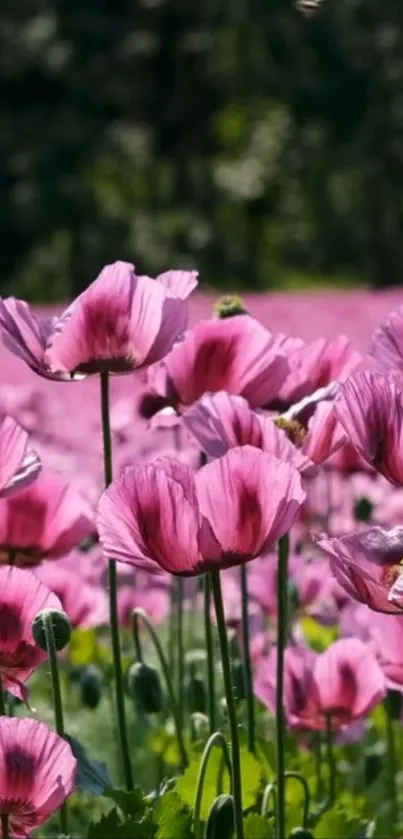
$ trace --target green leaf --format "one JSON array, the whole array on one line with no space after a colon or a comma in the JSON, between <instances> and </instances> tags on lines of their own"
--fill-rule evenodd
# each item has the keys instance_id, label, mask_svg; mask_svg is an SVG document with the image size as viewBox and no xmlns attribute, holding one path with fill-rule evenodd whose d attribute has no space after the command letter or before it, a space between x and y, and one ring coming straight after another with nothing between
<instances>
[{"instance_id":1,"label":"green leaf","mask_svg":"<svg viewBox=\"0 0 403 839\"><path fill-rule=\"evenodd\" d=\"M70 744L72 751L78 762L78 766L76 783L76 787L81 790L86 790L91 792L95 795L103 795L106 789L113 787L109 774L107 766L104 762L93 760L89 758L83 745L77 739L66 734L65 739Z\"/></svg>"},{"instance_id":2,"label":"green leaf","mask_svg":"<svg viewBox=\"0 0 403 839\"><path fill-rule=\"evenodd\" d=\"M92 629L77 629L72 632L68 653L69 659L72 665L77 666L85 666L91 663L96 659L97 645L97 641L95 631Z\"/></svg>"},{"instance_id":3,"label":"green leaf","mask_svg":"<svg viewBox=\"0 0 403 839\"><path fill-rule=\"evenodd\" d=\"M316 826L314 833L315 839L340 839L341 836L344 839L355 839L359 836L365 836L365 832L368 827L368 823L358 818L351 818L344 810L339 807L335 807L324 814L320 819Z\"/></svg>"},{"instance_id":4,"label":"green leaf","mask_svg":"<svg viewBox=\"0 0 403 839\"><path fill-rule=\"evenodd\" d=\"M177 792L172 790L168 792L160 798L154 812L154 822L159 826L154 839L186 839L190 839L191 835L191 825L192 819L191 812L183 803Z\"/></svg>"},{"instance_id":5,"label":"green leaf","mask_svg":"<svg viewBox=\"0 0 403 839\"><path fill-rule=\"evenodd\" d=\"M134 817L139 817L143 816L147 807L147 803L145 799L144 794L140 787L135 787L132 791L128 792L122 789L105 789L103 793L105 797L109 798L115 802L124 815Z\"/></svg>"},{"instance_id":6,"label":"green leaf","mask_svg":"<svg viewBox=\"0 0 403 839\"><path fill-rule=\"evenodd\" d=\"M273 835L273 825L267 818L255 813L251 813L243 820L244 832L244 839L270 839Z\"/></svg>"},{"instance_id":7,"label":"green leaf","mask_svg":"<svg viewBox=\"0 0 403 839\"><path fill-rule=\"evenodd\" d=\"M328 648L339 636L338 627L332 627L324 626L311 617L307 616L300 619L300 625L307 640L311 648L318 652L322 652Z\"/></svg>"},{"instance_id":8,"label":"green leaf","mask_svg":"<svg viewBox=\"0 0 403 839\"><path fill-rule=\"evenodd\" d=\"M121 822L119 814L117 810L113 808L107 815L103 815L100 820L96 822L92 822L89 826L87 834L87 839L111 839L112 836L115 837L119 836L119 829L121 826Z\"/></svg>"}]
</instances>

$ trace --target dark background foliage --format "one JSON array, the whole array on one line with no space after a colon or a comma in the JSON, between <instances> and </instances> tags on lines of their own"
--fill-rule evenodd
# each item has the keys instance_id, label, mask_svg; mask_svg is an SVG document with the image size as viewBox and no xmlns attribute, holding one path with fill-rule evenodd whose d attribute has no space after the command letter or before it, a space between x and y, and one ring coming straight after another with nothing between
<instances>
[{"instance_id":1,"label":"dark background foliage","mask_svg":"<svg viewBox=\"0 0 403 839\"><path fill-rule=\"evenodd\" d=\"M318 283L324 278L334 283L367 282L377 287L400 283L403 243L403 5L395 0L321 0L315 13L303 13L289 0L2 0L0 7L0 290L40 300L54 300L75 294L93 279L104 263L119 258L134 261L142 273L154 274L169 267L198 266L204 284L226 289L257 289Z\"/></svg>"}]
</instances>

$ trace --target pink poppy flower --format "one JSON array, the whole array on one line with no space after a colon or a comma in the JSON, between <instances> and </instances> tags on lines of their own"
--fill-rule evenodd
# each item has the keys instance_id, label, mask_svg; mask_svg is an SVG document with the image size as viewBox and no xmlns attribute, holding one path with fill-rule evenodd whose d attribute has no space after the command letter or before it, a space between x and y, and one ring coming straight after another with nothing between
<instances>
[{"instance_id":1,"label":"pink poppy flower","mask_svg":"<svg viewBox=\"0 0 403 839\"><path fill-rule=\"evenodd\" d=\"M46 378L61 380L80 378L105 370L111 373L125 373L160 360L171 350L175 342L185 331L187 324L187 305L185 299L195 285L195 272L167 272L159 282L146 277L136 276L132 263L116 262L104 267L97 279L57 318L37 319L25 302L14 298L0 300L0 324L5 345L16 355L24 360L33 370Z\"/></svg>"},{"instance_id":2,"label":"pink poppy flower","mask_svg":"<svg viewBox=\"0 0 403 839\"><path fill-rule=\"evenodd\" d=\"M317 406L313 415L308 424L307 433L303 441L302 448L302 453L310 459L314 464L320 464L326 461L343 446L346 440L346 434L339 422L332 403L326 402L321 402Z\"/></svg>"},{"instance_id":3,"label":"pink poppy flower","mask_svg":"<svg viewBox=\"0 0 403 839\"><path fill-rule=\"evenodd\" d=\"M284 430L276 426L273 420L253 411L246 400L239 396L233 396L224 391L213 394L206 394L184 413L182 419L183 424L196 440L203 451L211 457L220 457L236 446L245 445L253 446L284 461L290 462L304 475L311 475L316 472L315 466L291 441Z\"/></svg>"},{"instance_id":4,"label":"pink poppy flower","mask_svg":"<svg viewBox=\"0 0 403 839\"><path fill-rule=\"evenodd\" d=\"M380 527L373 527L364 531L354 532L344 536L331 538L325 535L313 535L313 540L329 557L331 570L338 582L352 598L366 604L375 611L393 614L403 611L403 592L397 583L401 583L403 548L403 527L397 527L390 530L384 530Z\"/></svg>"},{"instance_id":5,"label":"pink poppy flower","mask_svg":"<svg viewBox=\"0 0 403 839\"><path fill-rule=\"evenodd\" d=\"M0 498L10 494L32 482L37 476L41 468L41 463L35 452L28 450L28 434L10 417L5 417L0 423Z\"/></svg>"},{"instance_id":6,"label":"pink poppy flower","mask_svg":"<svg viewBox=\"0 0 403 839\"><path fill-rule=\"evenodd\" d=\"M43 559L59 557L66 553L93 533L94 529L92 511L81 495L77 494L71 486L56 473L43 469L38 478L32 484L7 498L0 499L0 563L28 566L38 565Z\"/></svg>"},{"instance_id":7,"label":"pink poppy flower","mask_svg":"<svg viewBox=\"0 0 403 839\"><path fill-rule=\"evenodd\" d=\"M352 348L347 336L341 335L332 340L320 339L296 349L289 354L290 372L281 390L280 398L289 404L306 396L318 389L326 386L336 380L343 381L361 361L361 355Z\"/></svg>"},{"instance_id":8,"label":"pink poppy flower","mask_svg":"<svg viewBox=\"0 0 403 839\"><path fill-rule=\"evenodd\" d=\"M12 718L0 717L0 815L8 815L10 837L28 837L38 827L46 822L53 813L57 811L74 789L77 769L77 762L68 743L43 723L31 718Z\"/></svg>"},{"instance_id":9,"label":"pink poppy flower","mask_svg":"<svg viewBox=\"0 0 403 839\"><path fill-rule=\"evenodd\" d=\"M288 723L291 729L317 731L326 730L328 718L335 733L355 721L367 715L386 696L386 687L384 675L371 649L357 639L349 638L334 642L325 652L318 654L301 647L288 647L285 653L285 679L284 700ZM273 648L268 660L261 664L256 675L255 692L260 701L273 711L274 707L276 654Z\"/></svg>"},{"instance_id":10,"label":"pink poppy flower","mask_svg":"<svg viewBox=\"0 0 403 839\"><path fill-rule=\"evenodd\" d=\"M45 608L60 610L61 604L59 599L29 571L10 566L0 568L0 670L3 686L20 698L27 699L27 692L24 684L30 677L39 664L46 660L47 656L35 643L31 631L31 625L38 612Z\"/></svg>"},{"instance_id":11,"label":"pink poppy flower","mask_svg":"<svg viewBox=\"0 0 403 839\"><path fill-rule=\"evenodd\" d=\"M393 311L392 311L386 321L374 330L371 340L370 347L368 353L374 360L378 368L385 371L394 370L401 374L403 371L403 306Z\"/></svg>"},{"instance_id":12,"label":"pink poppy flower","mask_svg":"<svg viewBox=\"0 0 403 839\"><path fill-rule=\"evenodd\" d=\"M403 393L392 380L371 372L361 372L350 377L343 385L335 401L335 412L347 435L349 441L369 465L393 483L398 485L403 484Z\"/></svg>"},{"instance_id":13,"label":"pink poppy flower","mask_svg":"<svg viewBox=\"0 0 403 839\"><path fill-rule=\"evenodd\" d=\"M249 446L234 448L223 457L201 468L196 474L185 464L170 458L161 458L147 466L136 466L126 469L103 494L99 503L97 521L99 536L105 555L155 573L161 568L173 574L192 576L213 568L223 568L249 561L274 544L294 523L305 497L299 474L291 465Z\"/></svg>"},{"instance_id":14,"label":"pink poppy flower","mask_svg":"<svg viewBox=\"0 0 403 839\"><path fill-rule=\"evenodd\" d=\"M34 570L35 575L53 592L57 595L74 628L88 628L100 626L108 623L108 604L106 594L99 585L91 584L80 575L78 567L76 571L73 567L67 568L58 561L51 563L44 563ZM81 561L85 563L85 555Z\"/></svg>"},{"instance_id":15,"label":"pink poppy flower","mask_svg":"<svg viewBox=\"0 0 403 839\"><path fill-rule=\"evenodd\" d=\"M387 681L388 689L403 691L403 622L401 616L394 616L379 614L371 616L372 620L368 624L369 633L372 640L382 668Z\"/></svg>"},{"instance_id":16,"label":"pink poppy flower","mask_svg":"<svg viewBox=\"0 0 403 839\"><path fill-rule=\"evenodd\" d=\"M239 315L224 320L216 319L201 322L188 332L184 341L176 346L163 363L150 371L151 389L160 397L164 397L164 404L172 404L179 412L191 405L205 393L223 391L242 396L254 407L264 405L276 397L289 369L286 353L288 347L293 340L282 334L273 335L249 315Z\"/></svg>"},{"instance_id":17,"label":"pink poppy flower","mask_svg":"<svg viewBox=\"0 0 403 839\"><path fill-rule=\"evenodd\" d=\"M171 350L176 340L183 335L187 325L188 310L186 301L173 295L172 289L167 289L164 285L149 278L136 276L133 264L117 262L106 266L98 277L72 304L60 318L48 342L44 360L52 371L73 376L85 376L105 371L112 373L127 373L159 361Z\"/></svg>"}]
</instances>

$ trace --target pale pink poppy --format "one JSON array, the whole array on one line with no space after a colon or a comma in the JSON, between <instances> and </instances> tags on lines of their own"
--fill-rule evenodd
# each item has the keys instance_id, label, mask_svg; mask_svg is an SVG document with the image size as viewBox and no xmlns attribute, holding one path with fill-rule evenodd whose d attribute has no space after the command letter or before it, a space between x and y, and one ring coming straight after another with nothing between
<instances>
[{"instance_id":1,"label":"pale pink poppy","mask_svg":"<svg viewBox=\"0 0 403 839\"><path fill-rule=\"evenodd\" d=\"M397 527L387 531L379 527L373 527L366 530L332 538L325 535L313 535L313 540L329 557L331 570L338 582L352 598L366 604L373 610L393 614L403 611L403 591L399 590L398 583L401 583L403 548L403 527Z\"/></svg>"},{"instance_id":2,"label":"pale pink poppy","mask_svg":"<svg viewBox=\"0 0 403 839\"><path fill-rule=\"evenodd\" d=\"M191 405L205 393L223 391L244 397L252 407L262 406L276 397L289 369L288 361L286 357L287 347L294 341L282 334L271 334L257 321L248 315L238 315L224 320L216 319L201 322L188 332L183 342L177 345L161 364L151 370L149 376L151 391L164 399L162 403L171 405L181 412Z\"/></svg>"},{"instance_id":3,"label":"pale pink poppy","mask_svg":"<svg viewBox=\"0 0 403 839\"><path fill-rule=\"evenodd\" d=\"M160 277L160 282L149 278L136 276L132 263L118 262L104 267L97 279L58 317L42 319L36 317L25 302L14 298L0 300L0 325L5 345L41 376L57 380L80 378L103 370L113 373L126 373L153 363L164 357L172 348L176 340L182 336L187 326L187 304L185 299L196 284L196 272L168 272Z\"/></svg>"},{"instance_id":4,"label":"pale pink poppy","mask_svg":"<svg viewBox=\"0 0 403 839\"><path fill-rule=\"evenodd\" d=\"M57 562L42 563L35 571L35 575L53 592L57 595L74 628L87 628L96 627L108 623L108 603L105 591L99 585L91 584L82 577L79 572L79 566L76 570L73 565L69 568L57 561ZM85 556L83 555L81 563L85 564Z\"/></svg>"},{"instance_id":5,"label":"pale pink poppy","mask_svg":"<svg viewBox=\"0 0 403 839\"><path fill-rule=\"evenodd\" d=\"M93 533L94 528L92 510L84 498L56 473L43 469L36 480L32 484L7 498L0 499L0 563L30 566L38 565L43 559L56 558L65 554Z\"/></svg>"},{"instance_id":6,"label":"pale pink poppy","mask_svg":"<svg viewBox=\"0 0 403 839\"><path fill-rule=\"evenodd\" d=\"M288 723L291 729L317 731L326 730L329 721L332 729L335 733L355 721L367 715L386 695L386 685L384 676L372 650L358 639L349 638L337 641L330 645L325 652L318 654L302 647L288 647L285 653L285 672L284 701ZM255 692L260 701L273 711L276 679L276 652L274 647L268 659L260 664L256 675Z\"/></svg>"},{"instance_id":7,"label":"pale pink poppy","mask_svg":"<svg viewBox=\"0 0 403 839\"><path fill-rule=\"evenodd\" d=\"M230 567L250 560L266 550L292 527L305 497L299 473L291 465L249 446L233 448L223 457L201 468L195 475L192 469L179 461L169 458L161 458L147 466L136 466L126 469L102 495L98 509L97 523L100 539L105 555L155 573L160 569L179 575L196 575L209 569Z\"/></svg>"},{"instance_id":8,"label":"pale pink poppy","mask_svg":"<svg viewBox=\"0 0 403 839\"><path fill-rule=\"evenodd\" d=\"M28 433L10 417L5 417L0 423L0 498L10 494L32 482L37 476L41 468L41 463L36 453L28 449Z\"/></svg>"},{"instance_id":9,"label":"pale pink poppy","mask_svg":"<svg viewBox=\"0 0 403 839\"><path fill-rule=\"evenodd\" d=\"M385 371L392 370L396 371L400 374L403 373L403 306L391 312L385 322L375 329L372 335L369 351L369 355L373 358L378 368Z\"/></svg>"},{"instance_id":10,"label":"pale pink poppy","mask_svg":"<svg viewBox=\"0 0 403 839\"><path fill-rule=\"evenodd\" d=\"M377 614L371 616L372 620L368 621L368 626L369 634L373 642L383 671L389 688L403 692L403 621L401 616L396 616Z\"/></svg>"},{"instance_id":11,"label":"pale pink poppy","mask_svg":"<svg viewBox=\"0 0 403 839\"><path fill-rule=\"evenodd\" d=\"M61 604L59 599L29 571L14 567L4 567L0 568L0 672L3 686L20 698L26 699L27 693L24 683L28 680L39 664L46 660L47 656L35 643L31 629L32 623L38 612L46 608L60 610Z\"/></svg>"},{"instance_id":12,"label":"pale pink poppy","mask_svg":"<svg viewBox=\"0 0 403 839\"><path fill-rule=\"evenodd\" d=\"M346 440L346 434L339 422L332 403L326 402L322 402L317 405L314 413L308 424L307 433L303 441L301 452L315 464L320 464L326 461L343 446Z\"/></svg>"},{"instance_id":13,"label":"pale pink poppy","mask_svg":"<svg viewBox=\"0 0 403 839\"><path fill-rule=\"evenodd\" d=\"M332 340L320 339L297 348L289 354L290 372L281 390L280 398L289 404L306 396L318 389L325 387L336 380L343 381L361 361L361 355L352 348L349 339L343 334Z\"/></svg>"},{"instance_id":14,"label":"pale pink poppy","mask_svg":"<svg viewBox=\"0 0 403 839\"><path fill-rule=\"evenodd\" d=\"M335 412L346 433L349 441L369 465L391 482L398 485L403 484L403 393L392 380L378 374L366 371L353 375L344 383L335 400Z\"/></svg>"},{"instance_id":15,"label":"pale pink poppy","mask_svg":"<svg viewBox=\"0 0 403 839\"><path fill-rule=\"evenodd\" d=\"M206 394L183 414L182 421L184 425L205 453L214 458L222 456L234 447L244 445L253 446L284 461L290 462L304 475L311 475L317 471L314 465L291 441L284 430L276 426L273 420L252 410L245 398L234 396L224 391L213 394Z\"/></svg>"},{"instance_id":16,"label":"pale pink poppy","mask_svg":"<svg viewBox=\"0 0 403 839\"><path fill-rule=\"evenodd\" d=\"M0 717L0 815L7 815L10 837L28 837L38 827L46 822L53 813L57 811L75 788L77 762L68 743L43 723L31 718L15 718Z\"/></svg>"}]
</instances>

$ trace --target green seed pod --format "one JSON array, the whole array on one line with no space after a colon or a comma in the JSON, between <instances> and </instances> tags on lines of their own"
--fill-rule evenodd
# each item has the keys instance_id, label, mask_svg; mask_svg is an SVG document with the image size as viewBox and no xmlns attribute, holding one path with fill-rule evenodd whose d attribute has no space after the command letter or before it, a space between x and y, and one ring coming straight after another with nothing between
<instances>
[{"instance_id":1,"label":"green seed pod","mask_svg":"<svg viewBox=\"0 0 403 839\"><path fill-rule=\"evenodd\" d=\"M159 674L155 668L147 665L143 662L137 662L130 667L128 674L128 689L130 694L137 704L138 709L148 714L156 714L162 711L164 706L164 697Z\"/></svg>"},{"instance_id":2,"label":"green seed pod","mask_svg":"<svg viewBox=\"0 0 403 839\"><path fill-rule=\"evenodd\" d=\"M248 313L242 298L237 295L228 294L220 297L214 305L214 313L217 318L222 319L242 314L248 314Z\"/></svg>"},{"instance_id":3,"label":"green seed pod","mask_svg":"<svg viewBox=\"0 0 403 839\"><path fill-rule=\"evenodd\" d=\"M70 621L67 615L61 611L49 609L44 609L37 614L32 624L32 633L34 640L39 648L47 652L46 632L45 629L46 622L50 620L51 622L56 650L59 651L66 647L70 640L72 629Z\"/></svg>"},{"instance_id":4,"label":"green seed pod","mask_svg":"<svg viewBox=\"0 0 403 839\"><path fill-rule=\"evenodd\" d=\"M185 691L187 703L190 713L198 712L202 714L206 712L206 692L204 682L196 673L192 673L189 677L186 683L186 689Z\"/></svg>"},{"instance_id":5,"label":"green seed pod","mask_svg":"<svg viewBox=\"0 0 403 839\"><path fill-rule=\"evenodd\" d=\"M84 671L81 676L80 683L80 691L83 704L87 707L94 709L98 706L102 696L103 680L102 674L99 668L94 665L89 665Z\"/></svg>"},{"instance_id":6,"label":"green seed pod","mask_svg":"<svg viewBox=\"0 0 403 839\"><path fill-rule=\"evenodd\" d=\"M354 507L354 515L356 520L366 522L364 523L369 523L371 520L374 507L373 503L365 496L361 496L356 499Z\"/></svg>"},{"instance_id":7,"label":"green seed pod","mask_svg":"<svg viewBox=\"0 0 403 839\"><path fill-rule=\"evenodd\" d=\"M309 830L303 827L295 827L290 834L290 839L314 839L313 833Z\"/></svg>"},{"instance_id":8,"label":"green seed pod","mask_svg":"<svg viewBox=\"0 0 403 839\"><path fill-rule=\"evenodd\" d=\"M232 839L235 825L234 814L234 799L232 795L228 794L221 794L214 801L210 809L205 826L204 835L204 839Z\"/></svg>"}]
</instances>

